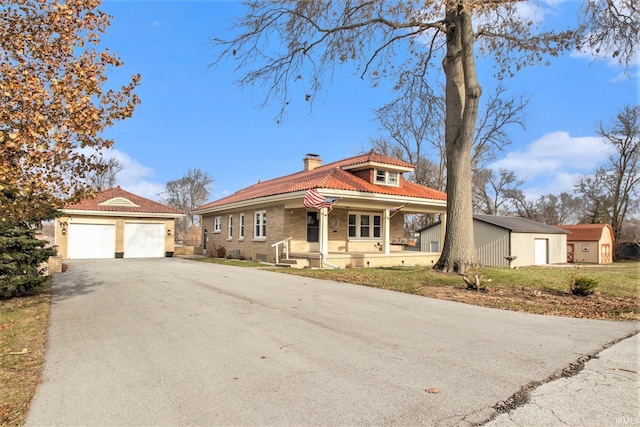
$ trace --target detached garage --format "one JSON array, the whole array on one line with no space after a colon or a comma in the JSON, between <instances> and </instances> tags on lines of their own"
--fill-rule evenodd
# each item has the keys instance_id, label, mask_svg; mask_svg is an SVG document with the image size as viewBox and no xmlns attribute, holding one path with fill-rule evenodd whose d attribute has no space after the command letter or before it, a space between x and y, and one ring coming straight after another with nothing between
<instances>
[{"instance_id":1,"label":"detached garage","mask_svg":"<svg viewBox=\"0 0 640 427\"><path fill-rule=\"evenodd\" d=\"M481 264L487 266L512 267L566 263L566 245L568 232L559 228L547 225L523 218L474 214L473 219L474 237L478 258ZM438 222L420 230L421 248L442 248L441 235L442 224Z\"/></svg>"},{"instance_id":2,"label":"detached garage","mask_svg":"<svg viewBox=\"0 0 640 427\"><path fill-rule=\"evenodd\" d=\"M184 215L178 210L128 192L119 187L97 193L95 198L62 209L63 216L56 220L56 242L59 252L63 259L130 258L141 258L173 256L174 246L174 219Z\"/></svg>"}]
</instances>

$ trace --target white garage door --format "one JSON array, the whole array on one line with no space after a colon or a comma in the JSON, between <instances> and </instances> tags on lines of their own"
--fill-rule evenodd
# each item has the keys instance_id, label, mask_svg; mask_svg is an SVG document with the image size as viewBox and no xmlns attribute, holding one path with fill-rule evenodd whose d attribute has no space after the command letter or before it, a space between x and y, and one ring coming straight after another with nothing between
<instances>
[{"instance_id":1,"label":"white garage door","mask_svg":"<svg viewBox=\"0 0 640 427\"><path fill-rule=\"evenodd\" d=\"M68 233L68 251L67 256L71 259L115 258L115 226L107 224L86 224L70 223Z\"/></svg>"},{"instance_id":2,"label":"white garage door","mask_svg":"<svg viewBox=\"0 0 640 427\"><path fill-rule=\"evenodd\" d=\"M153 224L145 223L125 223L124 228L124 258L131 258L156 257L165 257L165 227L164 223Z\"/></svg>"},{"instance_id":3,"label":"white garage door","mask_svg":"<svg viewBox=\"0 0 640 427\"><path fill-rule=\"evenodd\" d=\"M535 239L535 254L534 265L543 265L548 264L548 239Z\"/></svg>"}]
</instances>

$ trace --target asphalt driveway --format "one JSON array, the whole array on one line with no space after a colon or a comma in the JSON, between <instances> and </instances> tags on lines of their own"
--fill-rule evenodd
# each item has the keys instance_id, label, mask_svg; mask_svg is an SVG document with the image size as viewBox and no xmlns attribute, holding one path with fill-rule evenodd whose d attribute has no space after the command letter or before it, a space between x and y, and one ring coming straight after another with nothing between
<instances>
[{"instance_id":1,"label":"asphalt driveway","mask_svg":"<svg viewBox=\"0 0 640 427\"><path fill-rule=\"evenodd\" d=\"M529 383L542 380L587 354L592 354L639 329L638 323L571 319L501 311L365 287L311 279L265 271L201 263L179 259L118 259L72 261L68 272L54 276L50 327L43 381L35 395L26 425L464 425L486 421L494 412L493 407Z\"/></svg>"}]
</instances>

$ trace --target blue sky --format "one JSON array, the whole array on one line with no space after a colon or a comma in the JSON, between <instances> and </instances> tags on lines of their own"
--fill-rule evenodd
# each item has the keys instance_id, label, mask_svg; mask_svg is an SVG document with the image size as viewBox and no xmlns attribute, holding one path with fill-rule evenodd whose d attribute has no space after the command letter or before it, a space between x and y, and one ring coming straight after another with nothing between
<instances>
[{"instance_id":1,"label":"blue sky","mask_svg":"<svg viewBox=\"0 0 640 427\"><path fill-rule=\"evenodd\" d=\"M225 38L232 19L242 13L242 5L232 1L132 1L106 0L100 8L113 16L111 26L102 39L103 45L119 55L126 65L110 72L110 86L137 72L143 76L137 92L142 101L131 119L118 123L104 134L115 140L114 150L108 156L118 158L126 167L118 176L118 183L126 190L157 200L166 182L179 178L190 168L199 168L214 177L212 201L256 182L300 171L305 153L319 153L326 164L370 149L370 139L380 136L379 126L373 119L373 110L393 99L394 94L385 87L374 88L347 69L341 70L312 107L301 99L292 101L287 118L277 125L276 120L279 104L259 108L265 93L258 88L241 91L233 82L239 77L231 60L210 68L214 58L211 40L214 36ZM554 59L551 65L527 68L503 82L511 92L532 96L526 112L526 130L512 129L512 142L493 167L507 167L528 181L523 188L529 196L570 191L577 175L589 173L603 161L607 153L594 132L600 120L608 122L623 105L639 103L638 61L625 78L622 70L605 60L595 60L588 54L573 53ZM554 0L544 14L545 23L567 22L573 18L577 1ZM487 94L495 84L490 62L479 61L479 78Z\"/></svg>"}]
</instances>

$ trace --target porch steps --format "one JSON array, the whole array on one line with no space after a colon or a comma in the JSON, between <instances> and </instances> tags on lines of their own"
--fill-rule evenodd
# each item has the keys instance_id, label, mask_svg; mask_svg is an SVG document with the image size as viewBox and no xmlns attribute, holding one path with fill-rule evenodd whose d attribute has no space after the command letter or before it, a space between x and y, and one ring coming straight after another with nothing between
<instances>
[{"instance_id":1,"label":"porch steps","mask_svg":"<svg viewBox=\"0 0 640 427\"><path fill-rule=\"evenodd\" d=\"M298 260L296 259L281 259L279 263L275 265L276 267L287 268L302 268L302 266L298 264Z\"/></svg>"}]
</instances>

